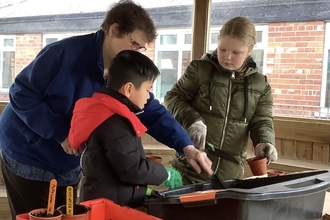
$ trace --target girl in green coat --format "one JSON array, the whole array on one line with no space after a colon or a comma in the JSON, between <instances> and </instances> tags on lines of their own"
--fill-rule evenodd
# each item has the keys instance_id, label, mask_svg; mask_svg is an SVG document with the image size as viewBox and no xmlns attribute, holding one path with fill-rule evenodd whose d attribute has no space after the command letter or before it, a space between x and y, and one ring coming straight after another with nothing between
<instances>
[{"instance_id":1,"label":"girl in green coat","mask_svg":"<svg viewBox=\"0 0 330 220\"><path fill-rule=\"evenodd\" d=\"M247 142L250 135L257 156L267 157L269 163L278 159L277 152L274 146L275 139L272 114L273 100L271 88L266 76L260 73L250 55L256 42L256 33L254 25L249 19L242 17L236 17L226 22L223 26L218 37L218 48L211 54L205 54L201 59L192 61L186 70L184 74L166 95L164 101L166 107L186 130L197 148L208 153L208 157L212 160L212 167L217 176L223 180L241 178L243 177L247 151ZM180 171L183 177L184 184L189 184L206 181L208 175L198 174L187 163L185 158L176 155L172 163L175 168Z\"/></svg>"}]
</instances>

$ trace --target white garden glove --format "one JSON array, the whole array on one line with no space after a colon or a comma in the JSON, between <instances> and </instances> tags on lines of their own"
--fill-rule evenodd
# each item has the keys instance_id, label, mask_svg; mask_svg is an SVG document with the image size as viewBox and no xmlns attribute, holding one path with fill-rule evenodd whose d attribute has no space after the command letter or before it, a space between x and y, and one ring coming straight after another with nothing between
<instances>
[{"instance_id":1,"label":"white garden glove","mask_svg":"<svg viewBox=\"0 0 330 220\"><path fill-rule=\"evenodd\" d=\"M196 148L202 151L204 151L205 147L206 137L207 128L205 124L200 120L193 123L187 130L188 133L193 143Z\"/></svg>"},{"instance_id":2,"label":"white garden glove","mask_svg":"<svg viewBox=\"0 0 330 220\"><path fill-rule=\"evenodd\" d=\"M255 155L258 157L266 157L268 161L268 164L277 160L278 158L278 154L276 149L272 144L268 143L259 143L255 148Z\"/></svg>"}]
</instances>

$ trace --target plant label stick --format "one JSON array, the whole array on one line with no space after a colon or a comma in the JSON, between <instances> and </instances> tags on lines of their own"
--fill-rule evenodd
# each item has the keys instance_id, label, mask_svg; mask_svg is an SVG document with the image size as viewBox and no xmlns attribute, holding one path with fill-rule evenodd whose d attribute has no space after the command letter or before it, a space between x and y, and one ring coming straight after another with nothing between
<instances>
[{"instance_id":1,"label":"plant label stick","mask_svg":"<svg viewBox=\"0 0 330 220\"><path fill-rule=\"evenodd\" d=\"M55 202L56 195L57 181L54 179L53 178L50 182L49 194L48 198L47 215L52 215L54 214Z\"/></svg>"},{"instance_id":2,"label":"plant label stick","mask_svg":"<svg viewBox=\"0 0 330 220\"><path fill-rule=\"evenodd\" d=\"M66 189L66 214L69 215L73 215L73 188L72 186L68 186Z\"/></svg>"}]
</instances>

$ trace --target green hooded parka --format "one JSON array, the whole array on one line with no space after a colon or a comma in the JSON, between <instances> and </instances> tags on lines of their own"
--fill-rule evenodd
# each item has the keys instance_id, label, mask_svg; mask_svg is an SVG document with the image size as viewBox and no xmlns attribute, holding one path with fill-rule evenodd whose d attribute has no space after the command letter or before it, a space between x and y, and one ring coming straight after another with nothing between
<instances>
[{"instance_id":1,"label":"green hooded parka","mask_svg":"<svg viewBox=\"0 0 330 220\"><path fill-rule=\"evenodd\" d=\"M213 145L221 155L221 157L216 156L210 152L207 148L205 150L212 162L212 168L221 180L242 178L244 173L244 168L246 160L248 136L250 135L254 147L259 143L270 143L275 146L275 138L272 115L273 101L272 92L266 76L258 72L256 65L251 57L247 58L245 66L242 71L231 71L225 69L219 64L215 50L212 54L205 54L201 59L192 61L182 76L169 92L167 92L164 101L164 105L174 116L186 130L196 121L202 120L207 127L207 141ZM189 184L207 181L207 176L202 174L198 175L187 162L184 157L180 157L176 154L171 165L182 173L184 184Z\"/></svg>"}]
</instances>

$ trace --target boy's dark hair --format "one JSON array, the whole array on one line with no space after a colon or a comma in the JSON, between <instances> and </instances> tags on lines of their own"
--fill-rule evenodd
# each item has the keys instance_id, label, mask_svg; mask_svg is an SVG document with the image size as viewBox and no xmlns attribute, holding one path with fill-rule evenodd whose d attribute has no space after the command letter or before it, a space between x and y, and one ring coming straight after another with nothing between
<instances>
[{"instance_id":1,"label":"boy's dark hair","mask_svg":"<svg viewBox=\"0 0 330 220\"><path fill-rule=\"evenodd\" d=\"M141 87L142 83L150 80L154 81L160 73L158 69L155 65L151 59L139 52L131 50L123 50L116 55L112 60L110 64L107 80L107 87L118 91L122 86L128 82L130 82L138 89Z\"/></svg>"},{"instance_id":2,"label":"boy's dark hair","mask_svg":"<svg viewBox=\"0 0 330 220\"><path fill-rule=\"evenodd\" d=\"M117 23L118 27L119 37L123 36L124 34L133 32L134 30L138 30L143 31L146 35L148 42L149 43L155 40L157 35L155 25L147 11L139 5L135 3L131 0L120 0L119 2L112 5L107 13L105 18L102 24L101 23L101 28L105 34L108 34L109 29L112 24Z\"/></svg>"}]
</instances>

